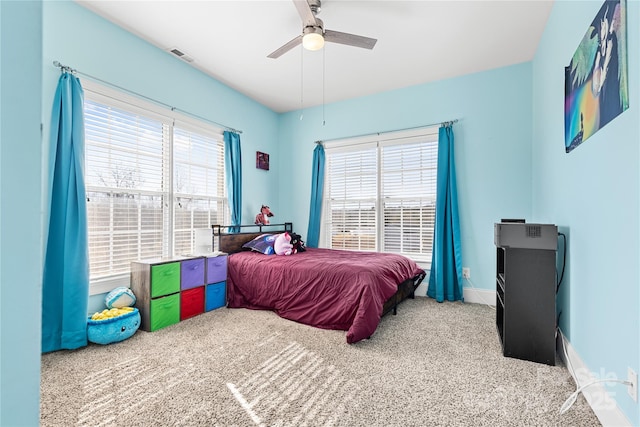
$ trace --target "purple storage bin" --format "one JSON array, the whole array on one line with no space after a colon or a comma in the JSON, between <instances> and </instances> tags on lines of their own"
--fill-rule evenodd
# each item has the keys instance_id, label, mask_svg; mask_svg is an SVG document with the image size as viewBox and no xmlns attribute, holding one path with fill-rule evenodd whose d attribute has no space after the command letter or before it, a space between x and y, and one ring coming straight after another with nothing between
<instances>
[{"instance_id":1,"label":"purple storage bin","mask_svg":"<svg viewBox=\"0 0 640 427\"><path fill-rule=\"evenodd\" d=\"M219 255L219 256L207 258L207 278L206 283L209 284L226 281L227 277L227 255Z\"/></svg>"},{"instance_id":2,"label":"purple storage bin","mask_svg":"<svg viewBox=\"0 0 640 427\"><path fill-rule=\"evenodd\" d=\"M181 263L181 290L193 288L199 286L203 286L205 281L205 265L204 258L195 258L197 259L183 260Z\"/></svg>"}]
</instances>

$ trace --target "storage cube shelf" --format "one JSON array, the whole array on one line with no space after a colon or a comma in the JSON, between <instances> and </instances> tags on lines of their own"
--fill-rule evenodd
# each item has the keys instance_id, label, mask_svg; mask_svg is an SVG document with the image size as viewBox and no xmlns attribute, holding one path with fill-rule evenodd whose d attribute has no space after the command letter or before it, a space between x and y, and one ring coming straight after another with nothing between
<instances>
[{"instance_id":1,"label":"storage cube shelf","mask_svg":"<svg viewBox=\"0 0 640 427\"><path fill-rule=\"evenodd\" d=\"M151 332L172 325L202 313L226 306L226 292L227 254L213 257L180 257L161 259L136 261L131 263L131 289L137 298L135 306L140 311L141 319L140 330Z\"/></svg>"}]
</instances>

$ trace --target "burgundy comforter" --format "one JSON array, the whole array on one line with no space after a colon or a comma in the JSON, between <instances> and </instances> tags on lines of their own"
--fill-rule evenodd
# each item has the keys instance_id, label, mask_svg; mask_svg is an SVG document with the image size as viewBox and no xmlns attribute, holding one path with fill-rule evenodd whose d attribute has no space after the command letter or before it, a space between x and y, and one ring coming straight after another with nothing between
<instances>
[{"instance_id":1,"label":"burgundy comforter","mask_svg":"<svg viewBox=\"0 0 640 427\"><path fill-rule=\"evenodd\" d=\"M267 309L275 311L281 317L324 329L347 330L347 343L354 343L371 336L379 323L384 303L396 292L398 284L423 272L415 262L403 256L385 253L361 252L308 248L307 251L288 256L265 255L250 251L235 253L228 257L228 306L234 308Z\"/></svg>"}]
</instances>

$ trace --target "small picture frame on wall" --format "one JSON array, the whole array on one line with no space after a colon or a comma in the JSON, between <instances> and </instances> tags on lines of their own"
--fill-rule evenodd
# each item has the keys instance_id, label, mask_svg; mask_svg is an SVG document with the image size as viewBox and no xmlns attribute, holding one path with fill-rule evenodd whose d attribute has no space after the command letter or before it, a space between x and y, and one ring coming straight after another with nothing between
<instances>
[{"instance_id":1,"label":"small picture frame on wall","mask_svg":"<svg viewBox=\"0 0 640 427\"><path fill-rule=\"evenodd\" d=\"M265 170L269 170L269 154L257 151L256 154L256 168Z\"/></svg>"}]
</instances>

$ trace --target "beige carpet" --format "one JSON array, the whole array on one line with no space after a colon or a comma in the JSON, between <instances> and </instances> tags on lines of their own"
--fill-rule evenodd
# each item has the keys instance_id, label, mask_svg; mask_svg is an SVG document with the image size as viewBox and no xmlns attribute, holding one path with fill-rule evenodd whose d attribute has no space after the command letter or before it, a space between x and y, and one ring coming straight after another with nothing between
<instances>
[{"instance_id":1,"label":"beige carpet","mask_svg":"<svg viewBox=\"0 0 640 427\"><path fill-rule=\"evenodd\" d=\"M559 416L559 407L576 388L567 370L561 366L552 366L502 357L495 327L495 312L485 305L454 303L439 304L427 297L403 302L397 316L385 316L372 338L353 345L346 344L344 331L320 330L280 318L272 312L222 308L152 333L140 331L126 341L106 346L92 344L80 350L55 352L42 356L41 426L433 426L596 426L600 424L582 396L567 413Z\"/></svg>"}]
</instances>

